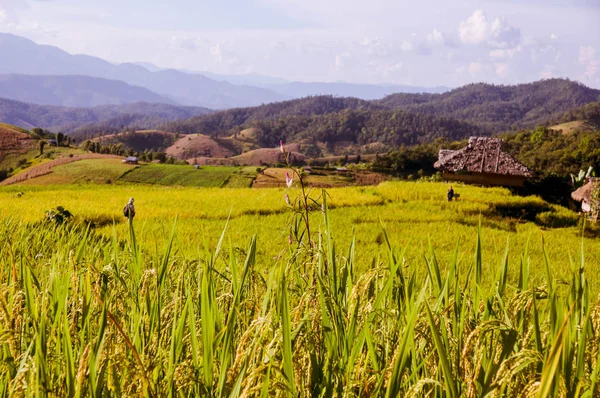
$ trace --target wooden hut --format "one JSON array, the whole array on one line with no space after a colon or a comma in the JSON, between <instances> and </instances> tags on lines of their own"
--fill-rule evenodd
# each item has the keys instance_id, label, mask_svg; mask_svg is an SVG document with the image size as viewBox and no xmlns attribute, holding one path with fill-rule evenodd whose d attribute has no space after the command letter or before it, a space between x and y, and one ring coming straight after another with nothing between
<instances>
[{"instance_id":1,"label":"wooden hut","mask_svg":"<svg viewBox=\"0 0 600 398\"><path fill-rule=\"evenodd\" d=\"M122 162L126 164L138 165L138 157L132 156L127 156Z\"/></svg>"},{"instance_id":2,"label":"wooden hut","mask_svg":"<svg viewBox=\"0 0 600 398\"><path fill-rule=\"evenodd\" d=\"M594 191L598 192L600 189L600 178L595 177L591 177L587 179L586 183L571 194L571 197L576 201L581 203L581 209L583 213L589 213L587 214L596 213L597 215L599 209L596 208L599 206L598 199L594 200Z\"/></svg>"},{"instance_id":3,"label":"wooden hut","mask_svg":"<svg viewBox=\"0 0 600 398\"><path fill-rule=\"evenodd\" d=\"M481 137L470 137L467 146L458 150L440 150L438 161L433 165L443 173L443 178L450 181L459 181L469 183L492 186L522 186L528 178L532 177L533 173L524 165L507 153L502 150L502 140L497 138Z\"/></svg>"}]
</instances>

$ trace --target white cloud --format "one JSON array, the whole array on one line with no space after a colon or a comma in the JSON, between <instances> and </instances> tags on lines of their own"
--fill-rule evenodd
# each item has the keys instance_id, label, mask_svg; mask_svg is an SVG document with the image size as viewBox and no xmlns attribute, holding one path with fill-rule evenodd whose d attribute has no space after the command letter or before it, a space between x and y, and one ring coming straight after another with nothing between
<instances>
[{"instance_id":1,"label":"white cloud","mask_svg":"<svg viewBox=\"0 0 600 398\"><path fill-rule=\"evenodd\" d=\"M0 23L5 24L13 23L17 21L17 10L20 9L27 8L28 5L26 0L0 0Z\"/></svg>"},{"instance_id":2,"label":"white cloud","mask_svg":"<svg viewBox=\"0 0 600 398\"><path fill-rule=\"evenodd\" d=\"M240 64L241 60L238 54L232 47L232 43L228 41L223 41L211 45L209 50L211 55L214 57L219 64L223 64L229 67L232 67ZM249 63L245 68L252 67Z\"/></svg>"},{"instance_id":3,"label":"white cloud","mask_svg":"<svg viewBox=\"0 0 600 398\"><path fill-rule=\"evenodd\" d=\"M483 10L476 10L467 20L461 21L458 30L461 41L466 44L477 45L482 45L490 48L494 48L498 49L515 47L521 41L521 33L519 29L512 26L503 18L496 18L490 22Z\"/></svg>"},{"instance_id":4,"label":"white cloud","mask_svg":"<svg viewBox=\"0 0 600 398\"><path fill-rule=\"evenodd\" d=\"M496 75L503 79L508 79L510 74L510 67L508 63L495 63L494 66Z\"/></svg>"},{"instance_id":5,"label":"white cloud","mask_svg":"<svg viewBox=\"0 0 600 398\"><path fill-rule=\"evenodd\" d=\"M579 50L579 61L580 63L585 65L591 63L593 63L596 57L596 49L592 46L587 46L583 47L582 45Z\"/></svg>"},{"instance_id":6,"label":"white cloud","mask_svg":"<svg viewBox=\"0 0 600 398\"><path fill-rule=\"evenodd\" d=\"M426 41L429 47L432 48L443 47L446 43L445 35L441 32L436 29L433 30L433 31L426 36Z\"/></svg>"},{"instance_id":7,"label":"white cloud","mask_svg":"<svg viewBox=\"0 0 600 398\"><path fill-rule=\"evenodd\" d=\"M482 73L484 68L484 66L482 63L478 62L473 62L469 64L468 69L469 73L472 75L478 75Z\"/></svg>"},{"instance_id":8,"label":"white cloud","mask_svg":"<svg viewBox=\"0 0 600 398\"><path fill-rule=\"evenodd\" d=\"M486 16L482 10L476 10L466 21L462 21L459 26L459 34L462 42L468 44L482 44L486 41L488 33L488 22Z\"/></svg>"},{"instance_id":9,"label":"white cloud","mask_svg":"<svg viewBox=\"0 0 600 398\"><path fill-rule=\"evenodd\" d=\"M336 55L334 65L335 69L339 69L343 68L346 64L346 60L350 58L351 58L351 53L347 52L344 52L344 53Z\"/></svg>"},{"instance_id":10,"label":"white cloud","mask_svg":"<svg viewBox=\"0 0 600 398\"><path fill-rule=\"evenodd\" d=\"M408 52L414 49L412 48L414 47L412 42L405 40L401 40L400 45L400 49L405 52Z\"/></svg>"},{"instance_id":11,"label":"white cloud","mask_svg":"<svg viewBox=\"0 0 600 398\"><path fill-rule=\"evenodd\" d=\"M600 82L600 57L597 56L597 52L594 46L582 46L579 50L579 62L584 68L584 77L596 83Z\"/></svg>"}]
</instances>

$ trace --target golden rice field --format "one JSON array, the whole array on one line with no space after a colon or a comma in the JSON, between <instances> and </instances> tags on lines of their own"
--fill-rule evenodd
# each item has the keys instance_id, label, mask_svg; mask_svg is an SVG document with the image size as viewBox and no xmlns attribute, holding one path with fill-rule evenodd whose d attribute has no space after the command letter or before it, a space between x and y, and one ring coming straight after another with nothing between
<instances>
[{"instance_id":1,"label":"golden rice field","mask_svg":"<svg viewBox=\"0 0 600 398\"><path fill-rule=\"evenodd\" d=\"M444 184L417 182L390 182L367 188L355 187L328 189L326 207L318 190L312 192L310 245L302 223L292 224L293 211L285 202L286 192L294 203L300 189L203 189L136 186L83 186L9 187L0 189L0 394L4 396L345 396L423 396L446 397L509 396L598 396L600 308L598 304L600 248L592 230L584 239L575 214L533 198L513 197L506 189L459 186L460 201L447 203ZM45 211L62 205L75 215L65 226L43 221ZM121 213L129 197L135 197L136 216L131 226Z\"/></svg>"},{"instance_id":2,"label":"golden rice field","mask_svg":"<svg viewBox=\"0 0 600 398\"><path fill-rule=\"evenodd\" d=\"M501 217L491 210L495 205L508 204L518 207L522 204L545 204L540 199L514 197L506 189L460 186L461 201L449 203L445 200L446 185L435 183L412 182L389 182L376 187L353 187L329 189L332 226L339 246L346 248L355 236L361 263L369 264L372 258L386 253L381 224L385 226L393 247L407 247L406 259L421 264L430 240L442 261L447 262L458 243L460 259L470 260L476 243L473 236L482 214L484 263L493 270L504 255L507 239L511 247L510 260L516 266L526 245L537 268L542 268L541 253L543 238L557 277L563 277L569 273L568 261L578 254L582 240L579 228L575 227L561 229L543 228L532 222L517 222L516 218ZM135 223L141 247L145 250L156 250L166 245L167 236L177 216L176 251L193 258L204 244L214 246L226 222L230 218L227 240L237 247L244 247L253 235L258 235L259 257L274 258L287 250L291 213L284 200L286 189L200 189L165 187L87 185L82 186L30 187L16 187L0 189L0 219L10 218L22 222L34 222L42 219L46 210L60 205L72 212L80 222L91 221L98 224L97 233L110 237L113 233L113 221L120 239L128 237L128 227L121 210L129 198L134 196L137 212ZM586 254L591 264L600 264L600 246L595 239L585 239ZM316 230L323 229L322 215L317 211L313 216ZM300 190L291 190L288 195L293 198ZM321 190L313 190L312 196L320 196Z\"/></svg>"}]
</instances>

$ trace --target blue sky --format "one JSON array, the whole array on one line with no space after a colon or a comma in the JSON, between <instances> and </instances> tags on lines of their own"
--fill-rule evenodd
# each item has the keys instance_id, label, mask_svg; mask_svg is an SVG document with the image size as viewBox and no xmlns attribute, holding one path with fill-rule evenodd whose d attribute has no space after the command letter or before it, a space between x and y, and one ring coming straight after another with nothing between
<instances>
[{"instance_id":1,"label":"blue sky","mask_svg":"<svg viewBox=\"0 0 600 398\"><path fill-rule=\"evenodd\" d=\"M133 0L0 0L0 30L24 36L40 43L58 46L70 52L94 55L116 62L151 62L159 66L230 74L257 73L299 81L340 81L406 84L425 86L456 86L471 82L485 81L501 84L519 83L552 77L567 77L600 89L600 0L462 0L458 1L436 0L407 1L403 0L172 0L168 2Z\"/></svg>"}]
</instances>

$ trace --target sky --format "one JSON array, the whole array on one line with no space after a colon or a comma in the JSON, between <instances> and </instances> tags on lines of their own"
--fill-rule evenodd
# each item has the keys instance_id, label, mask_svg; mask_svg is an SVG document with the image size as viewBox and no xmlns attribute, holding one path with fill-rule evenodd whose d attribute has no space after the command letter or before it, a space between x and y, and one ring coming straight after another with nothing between
<instances>
[{"instance_id":1,"label":"sky","mask_svg":"<svg viewBox=\"0 0 600 398\"><path fill-rule=\"evenodd\" d=\"M514 84L554 77L566 77L600 89L600 0L241 0L101 0L0 0L0 31L27 37L38 43L57 46L69 52L93 55L115 62L149 62L162 67L228 74L256 73L296 81L345 82L456 87L467 83L483 81L498 84Z\"/></svg>"}]
</instances>

